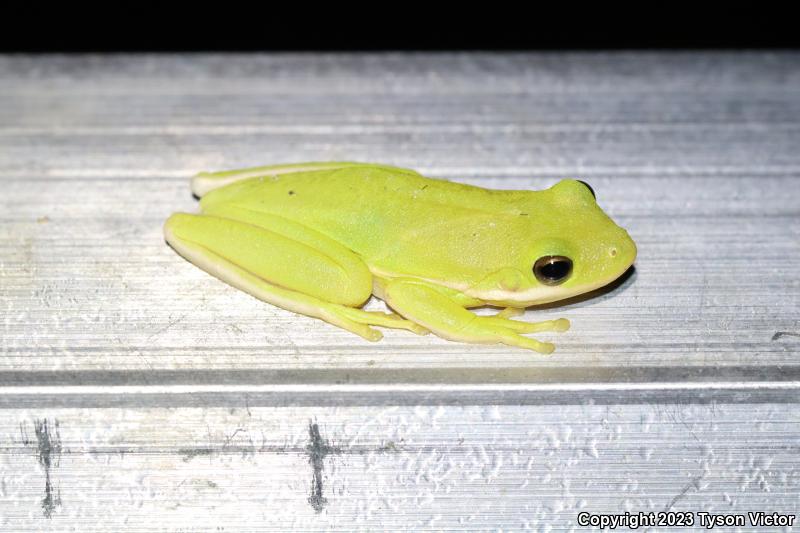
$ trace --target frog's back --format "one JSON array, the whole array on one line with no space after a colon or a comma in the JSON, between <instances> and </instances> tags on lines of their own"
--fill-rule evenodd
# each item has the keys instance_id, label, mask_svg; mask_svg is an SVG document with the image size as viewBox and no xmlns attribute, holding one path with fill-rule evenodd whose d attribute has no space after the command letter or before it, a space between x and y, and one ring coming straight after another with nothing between
<instances>
[{"instance_id":1,"label":"frog's back","mask_svg":"<svg viewBox=\"0 0 800 533\"><path fill-rule=\"evenodd\" d=\"M375 166L296 173L247 179L213 191L201 199L203 209L220 202L239 206L253 211L277 215L301 223L330 237L362 255L375 257L385 255L387 245L395 252L402 247L402 240L422 228L430 230L442 224L451 224L454 220L475 218L480 213L498 217L505 213L516 217L526 195L534 194L529 191L495 191L458 183L424 177L412 171Z\"/></svg>"}]
</instances>

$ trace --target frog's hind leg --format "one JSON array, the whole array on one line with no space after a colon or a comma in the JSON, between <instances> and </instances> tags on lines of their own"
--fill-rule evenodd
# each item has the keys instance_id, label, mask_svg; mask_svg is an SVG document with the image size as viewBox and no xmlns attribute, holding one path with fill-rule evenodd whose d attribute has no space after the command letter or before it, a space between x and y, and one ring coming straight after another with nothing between
<instances>
[{"instance_id":1,"label":"frog's hind leg","mask_svg":"<svg viewBox=\"0 0 800 533\"><path fill-rule=\"evenodd\" d=\"M215 216L178 213L168 219L164 226L165 238L178 253L205 271L261 300L294 312L321 319L373 341L379 340L383 335L369 325L407 329L419 333L425 331L415 324L397 316L364 311L352 307L361 305L370 297L372 286L371 274L361 259L351 251L326 237L309 230L301 232L300 239L240 221ZM316 240L316 246L311 246L309 240ZM291 230L293 223L285 221Z\"/></svg>"},{"instance_id":2,"label":"frog's hind leg","mask_svg":"<svg viewBox=\"0 0 800 533\"><path fill-rule=\"evenodd\" d=\"M293 173L326 170L333 170L345 168L371 166L379 166L387 168L395 168L376 164L352 162L311 162L303 163L254 167L216 172L201 172L192 178L191 188L194 195L201 198L210 191L241 180L264 176L275 176ZM406 169L397 169L406 172L414 172Z\"/></svg>"}]
</instances>

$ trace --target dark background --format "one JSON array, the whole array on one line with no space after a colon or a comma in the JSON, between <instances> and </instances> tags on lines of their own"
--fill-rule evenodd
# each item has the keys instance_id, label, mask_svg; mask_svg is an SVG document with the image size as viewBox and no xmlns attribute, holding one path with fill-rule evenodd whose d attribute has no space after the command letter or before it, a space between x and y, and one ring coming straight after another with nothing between
<instances>
[{"instance_id":1,"label":"dark background","mask_svg":"<svg viewBox=\"0 0 800 533\"><path fill-rule=\"evenodd\" d=\"M657 4L612 10L603 6L589 10L581 4L493 3L448 5L377 2L345 10L341 5L289 4L277 3L158 4L146 3L101 5L94 7L56 7L45 4L29 6L17 13L5 13L0 20L0 52L23 53L78 52L283 51L352 51L543 50L708 49L800 49L800 30L795 24L796 16L757 5L737 11L729 5L703 11L696 6L680 11L672 4Z\"/></svg>"}]
</instances>

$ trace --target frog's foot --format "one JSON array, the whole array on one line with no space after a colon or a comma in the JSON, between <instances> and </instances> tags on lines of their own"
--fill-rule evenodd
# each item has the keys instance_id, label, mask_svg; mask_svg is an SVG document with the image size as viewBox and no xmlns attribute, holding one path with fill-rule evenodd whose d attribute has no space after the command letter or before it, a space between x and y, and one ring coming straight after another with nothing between
<instances>
[{"instance_id":1,"label":"frog's foot","mask_svg":"<svg viewBox=\"0 0 800 533\"><path fill-rule=\"evenodd\" d=\"M369 311L343 306L335 306L338 308L333 312L339 313L344 317L350 320L358 323L382 327L408 330L419 335L425 335L430 332L423 327L409 320L404 319L395 313L386 313L374 311Z\"/></svg>"},{"instance_id":2,"label":"frog's foot","mask_svg":"<svg viewBox=\"0 0 800 533\"><path fill-rule=\"evenodd\" d=\"M568 330L570 326L569 320L563 318L532 323L508 319L496 316L476 316L472 323L468 326L476 335L492 338L496 337L500 343L531 349L544 354L549 354L553 352L555 347L552 343L541 342L521 335L522 333L549 332L563 332Z\"/></svg>"},{"instance_id":3,"label":"frog's foot","mask_svg":"<svg viewBox=\"0 0 800 533\"><path fill-rule=\"evenodd\" d=\"M493 316L479 316L466 309L435 287L419 280L405 279L393 279L387 285L385 290L386 302L403 316L426 327L439 336L451 340L473 343L490 344L500 343L532 350L544 354L551 354L554 350L553 344L526 337L520 334L547 331L561 332L569 329L569 323L565 318L532 323L508 319L519 312L512 310L505 310Z\"/></svg>"}]
</instances>

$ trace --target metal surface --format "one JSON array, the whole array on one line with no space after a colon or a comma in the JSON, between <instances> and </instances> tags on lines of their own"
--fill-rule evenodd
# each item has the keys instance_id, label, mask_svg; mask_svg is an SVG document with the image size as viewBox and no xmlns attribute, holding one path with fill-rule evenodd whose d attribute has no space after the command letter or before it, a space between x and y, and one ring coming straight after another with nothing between
<instances>
[{"instance_id":1,"label":"metal surface","mask_svg":"<svg viewBox=\"0 0 800 533\"><path fill-rule=\"evenodd\" d=\"M691 54L658 54L0 57L0 439L0 517L6 530L218 531L275 529L571 529L580 510L613 512L674 510L796 512L800 501L798 465L800 362L800 54ZM187 181L193 172L271 163L337 159L376 161L416 168L425 174L498 188L543 188L566 176L590 182L603 208L629 232L640 247L635 272L597 295L526 313L529 320L568 317L573 330L550 336L558 350L549 358L502 346L472 346L391 330L375 345L337 328L269 306L230 288L179 258L162 242L161 223L172 211L197 209Z\"/></svg>"}]
</instances>

